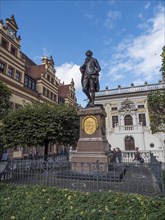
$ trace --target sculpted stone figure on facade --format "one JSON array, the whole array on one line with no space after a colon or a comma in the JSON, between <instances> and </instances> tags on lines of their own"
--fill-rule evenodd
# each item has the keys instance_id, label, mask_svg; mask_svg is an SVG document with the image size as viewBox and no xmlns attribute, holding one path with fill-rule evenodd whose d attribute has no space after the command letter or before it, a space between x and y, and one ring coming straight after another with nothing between
<instances>
[{"instance_id":1,"label":"sculpted stone figure on facade","mask_svg":"<svg viewBox=\"0 0 165 220\"><path fill-rule=\"evenodd\" d=\"M94 105L95 96L95 92L99 91L100 88L99 83L99 73L101 69L99 64L97 60L98 59L92 58L93 52L89 50L84 54L86 54L86 58L84 64L80 67L80 71L82 74L81 82L82 84L82 90L86 95L88 99L88 103L86 107L93 107Z\"/></svg>"}]
</instances>

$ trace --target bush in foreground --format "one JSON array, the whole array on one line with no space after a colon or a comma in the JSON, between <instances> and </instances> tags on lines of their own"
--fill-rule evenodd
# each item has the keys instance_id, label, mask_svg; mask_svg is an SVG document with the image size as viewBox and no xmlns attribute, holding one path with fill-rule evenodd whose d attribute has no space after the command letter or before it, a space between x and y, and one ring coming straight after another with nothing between
<instances>
[{"instance_id":1,"label":"bush in foreground","mask_svg":"<svg viewBox=\"0 0 165 220\"><path fill-rule=\"evenodd\" d=\"M58 189L54 187L34 186L20 186L4 184L0 184L0 219L3 220L50 220L115 220L154 220L156 219L163 220L165 215L165 198L153 198L151 197L133 194L109 192L97 193L86 193L70 191L66 189Z\"/></svg>"}]
</instances>

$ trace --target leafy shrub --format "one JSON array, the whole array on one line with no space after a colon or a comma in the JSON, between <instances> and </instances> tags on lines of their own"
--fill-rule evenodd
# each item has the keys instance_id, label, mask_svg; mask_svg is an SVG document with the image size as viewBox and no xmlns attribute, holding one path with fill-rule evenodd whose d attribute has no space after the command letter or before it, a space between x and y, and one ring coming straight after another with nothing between
<instances>
[{"instance_id":1,"label":"leafy shrub","mask_svg":"<svg viewBox=\"0 0 165 220\"><path fill-rule=\"evenodd\" d=\"M157 197L156 198L134 194L120 193L113 192L91 193L85 193L72 191L65 189L58 189L54 187L34 186L18 186L14 185L0 184L0 219L3 220L73 220L121 220L125 219L130 220L154 220L156 219L163 220L165 215L165 197L161 198Z\"/></svg>"}]
</instances>

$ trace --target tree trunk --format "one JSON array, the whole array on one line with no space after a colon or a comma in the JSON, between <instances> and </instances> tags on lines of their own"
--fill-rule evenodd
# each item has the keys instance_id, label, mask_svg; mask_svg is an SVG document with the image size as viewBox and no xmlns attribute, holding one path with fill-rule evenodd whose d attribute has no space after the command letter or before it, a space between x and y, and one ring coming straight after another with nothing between
<instances>
[{"instance_id":1,"label":"tree trunk","mask_svg":"<svg viewBox=\"0 0 165 220\"><path fill-rule=\"evenodd\" d=\"M47 161L48 157L48 150L49 140L46 139L44 142L45 143L44 156L44 160Z\"/></svg>"}]
</instances>

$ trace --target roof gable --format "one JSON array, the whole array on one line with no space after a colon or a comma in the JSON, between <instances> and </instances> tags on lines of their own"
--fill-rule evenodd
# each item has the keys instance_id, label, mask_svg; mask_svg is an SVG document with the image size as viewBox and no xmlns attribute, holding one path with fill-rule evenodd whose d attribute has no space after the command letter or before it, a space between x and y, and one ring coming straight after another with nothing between
<instances>
[{"instance_id":1,"label":"roof gable","mask_svg":"<svg viewBox=\"0 0 165 220\"><path fill-rule=\"evenodd\" d=\"M7 18L6 21L6 25L9 26L10 26L16 30L18 30L19 29L15 19L14 15L12 15L11 18Z\"/></svg>"}]
</instances>

